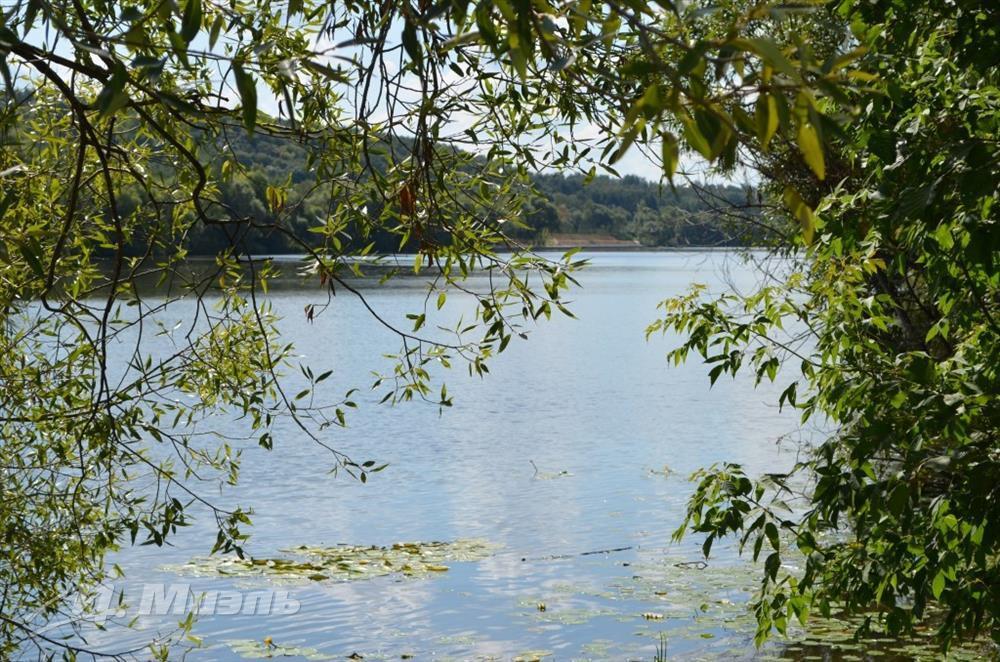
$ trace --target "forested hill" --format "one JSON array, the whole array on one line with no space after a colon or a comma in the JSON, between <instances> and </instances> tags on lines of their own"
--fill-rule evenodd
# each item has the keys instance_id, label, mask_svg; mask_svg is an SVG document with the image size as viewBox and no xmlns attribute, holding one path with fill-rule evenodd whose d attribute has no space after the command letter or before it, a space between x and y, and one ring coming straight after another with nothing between
<instances>
[{"instance_id":1,"label":"forested hill","mask_svg":"<svg viewBox=\"0 0 1000 662\"><path fill-rule=\"evenodd\" d=\"M591 178L579 175L540 174L533 178L541 197L527 208L523 219L530 228L511 232L517 239L538 246L558 241L561 234L588 235L598 244L604 239L626 240L644 246L734 246L754 243L755 237L747 235L747 225L737 228L726 220L725 210L731 210L733 205L746 207L750 191L737 186L679 187L675 189L634 176L620 178L598 175ZM229 140L246 169L245 173L224 184L221 190L223 202L240 215L258 219L266 224L274 220L266 200L267 182L285 179L298 194L307 194L313 177L305 170L305 151L290 141L279 141L264 135L247 136L241 132ZM308 202L300 207L297 216L285 222L298 238L310 242L317 236L308 230L324 212L321 204L312 205ZM261 253L300 252L295 242L276 232L248 236L251 250ZM218 228L202 228L189 237L189 251L194 254L213 253L230 241ZM398 236L374 236L376 250L388 252L398 250Z\"/></svg>"},{"instance_id":2,"label":"forested hill","mask_svg":"<svg viewBox=\"0 0 1000 662\"><path fill-rule=\"evenodd\" d=\"M536 233L597 233L635 241L644 246L734 246L754 243L755 237L747 234L748 228L743 225L737 226L727 220L727 214L738 208L747 213L751 191L739 186L676 187L672 188L631 175L619 179L599 174L588 181L583 175L535 175L535 184L545 199L534 205L526 220Z\"/></svg>"}]
</instances>

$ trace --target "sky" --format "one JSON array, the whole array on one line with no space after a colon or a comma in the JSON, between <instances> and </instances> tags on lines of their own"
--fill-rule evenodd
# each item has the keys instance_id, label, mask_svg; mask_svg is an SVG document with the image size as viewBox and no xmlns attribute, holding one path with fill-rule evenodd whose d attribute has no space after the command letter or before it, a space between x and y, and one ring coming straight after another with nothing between
<instances>
[{"instance_id":1,"label":"sky","mask_svg":"<svg viewBox=\"0 0 1000 662\"><path fill-rule=\"evenodd\" d=\"M659 165L649 159L640 147L634 146L612 167L622 175L633 175L652 181L659 181L661 174ZM258 80L258 91L259 107L262 112L275 116L279 114L278 101L263 81ZM358 54L358 48L349 46L335 49L332 42L323 38L316 41L316 50L345 58ZM704 163L697 159L684 155L681 162L681 170L700 180L712 179L705 174ZM476 118L468 114L456 113L448 125L448 130L454 135L458 134L474 122ZM52 43L52 33L45 34L41 26L37 25L26 35L26 41L41 46ZM599 129L595 126L585 124L577 127L577 134L585 139L599 138ZM227 103L235 105L239 98L232 86L232 76L226 82ZM208 50L207 36L201 33L191 44L192 50ZM72 48L64 41L56 45L55 52L72 58ZM380 109L366 119L378 122L385 119L385 109ZM387 62L389 76L394 75L400 65L395 62ZM219 53L228 36L223 33L214 50ZM400 90L399 96L405 100L409 93L410 101L416 100L418 95ZM222 82L225 70L219 67L216 72L217 84ZM326 55L326 60L331 63L343 63L342 59L335 60ZM405 83L411 84L417 81L410 73ZM444 77L457 77L445 68ZM648 149L659 150L658 145L651 145ZM605 170L598 168L599 172L609 174ZM592 159L589 164L595 165Z\"/></svg>"}]
</instances>

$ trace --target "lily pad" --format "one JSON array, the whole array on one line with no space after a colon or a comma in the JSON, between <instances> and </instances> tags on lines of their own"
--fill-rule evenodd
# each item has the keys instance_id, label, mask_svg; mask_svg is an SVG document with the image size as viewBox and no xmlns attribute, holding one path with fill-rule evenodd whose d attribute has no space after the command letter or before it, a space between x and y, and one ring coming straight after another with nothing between
<instances>
[{"instance_id":1,"label":"lily pad","mask_svg":"<svg viewBox=\"0 0 1000 662\"><path fill-rule=\"evenodd\" d=\"M324 654L313 648L280 645L273 643L247 639L245 640L229 640L224 642L234 654L244 659L272 659L289 657L302 658L309 660L334 660L333 656Z\"/></svg>"},{"instance_id":2,"label":"lily pad","mask_svg":"<svg viewBox=\"0 0 1000 662\"><path fill-rule=\"evenodd\" d=\"M164 567L179 574L203 576L263 577L276 580L337 581L360 580L389 575L398 575L411 578L424 577L449 571L448 562L469 562L481 560L492 555L500 546L482 540L474 539L462 539L451 542L406 542L384 547L343 545L328 547L302 545L291 549L282 549L291 557L267 558L240 558L232 556L198 557L184 564Z\"/></svg>"},{"instance_id":3,"label":"lily pad","mask_svg":"<svg viewBox=\"0 0 1000 662\"><path fill-rule=\"evenodd\" d=\"M513 658L514 662L542 662L543 658L552 656L554 652L546 650L532 650L528 651L525 651L517 655Z\"/></svg>"}]
</instances>

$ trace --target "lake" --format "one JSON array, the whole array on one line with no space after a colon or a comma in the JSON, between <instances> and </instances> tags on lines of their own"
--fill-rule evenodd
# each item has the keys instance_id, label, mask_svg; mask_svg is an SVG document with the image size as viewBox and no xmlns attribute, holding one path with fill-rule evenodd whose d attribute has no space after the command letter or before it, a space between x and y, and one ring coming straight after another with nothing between
<instances>
[{"instance_id":1,"label":"lake","mask_svg":"<svg viewBox=\"0 0 1000 662\"><path fill-rule=\"evenodd\" d=\"M692 470L725 460L746 464L751 473L782 470L795 462L794 445L778 439L800 434L796 416L775 407L782 383L754 388L751 378L721 379L710 389L706 368L697 358L674 368L664 358L677 339L657 336L646 341L643 330L657 317L656 303L701 281L712 288L752 286L759 275L731 252L590 253L591 264L569 295L576 320L554 315L492 361L487 378L469 377L463 365L442 374L456 403L442 412L430 404L379 405L370 390L371 371L392 366L382 355L398 349L398 339L374 322L358 301L343 292L313 324L306 321L303 308L322 299L316 287L276 288L270 296L285 335L315 372L334 370L326 385L332 393L362 386L358 411L349 412L348 428L326 430L324 441L356 458L389 463L366 483L330 474L330 456L288 423L279 424L271 453L248 443L239 487L214 496L219 503L252 505L254 526L247 552L260 559L285 557L296 546L378 545L418 541L485 541L477 560L444 560L442 568L410 576L398 573L344 581L337 577L286 581L176 571L169 568L207 554L215 537L205 516L163 548L129 548L114 557L128 575L118 586L189 585L193 592L284 590L299 605L296 614L202 614L193 630L203 643L187 655L190 660L236 659L261 653L250 644L268 638L282 651L314 658L419 659L652 659L663 641L671 658L753 656L752 624L744 605L756 582L752 571L726 546L716 545L707 567L684 564L701 559L699 538L672 545L669 536L682 520ZM424 279L412 276L364 288L372 306L396 322L421 305ZM178 615L141 616L136 632L113 627L90 638L92 643L122 648L171 629ZM183 302L167 314L185 318Z\"/></svg>"}]
</instances>

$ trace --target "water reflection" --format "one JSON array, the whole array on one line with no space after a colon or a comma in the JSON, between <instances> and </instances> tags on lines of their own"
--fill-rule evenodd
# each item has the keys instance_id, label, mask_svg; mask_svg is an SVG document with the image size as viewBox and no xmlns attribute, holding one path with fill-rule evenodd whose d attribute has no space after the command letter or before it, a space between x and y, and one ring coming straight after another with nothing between
<instances>
[{"instance_id":1,"label":"water reflection","mask_svg":"<svg viewBox=\"0 0 1000 662\"><path fill-rule=\"evenodd\" d=\"M377 406L375 395L365 395L347 430L331 431L326 441L356 457L390 463L367 484L329 476L330 458L288 423L278 428L272 453L249 445L240 487L221 496L222 502L254 505L253 555L267 558L292 545L389 544L397 541L484 538L504 546L497 554L477 563L453 563L449 572L417 581L393 576L344 583L312 582L291 588L302 609L294 616L205 616L194 630L206 643L188 659L230 659L235 655L225 641L270 638L285 645L306 646L339 659L356 652L366 659L512 657L524 651L550 651L556 659L652 659L661 632L667 632L672 656L754 655L742 606L749 589L730 548L717 547L712 574L682 571L671 563L698 558L699 541L670 546L669 535L681 520L691 471L722 459L745 463L751 471L779 470L795 460L774 445L778 436L796 429L796 419L772 407L783 385L754 390L749 379L721 380L712 390L699 362L670 369L664 359L672 338L644 339L644 328L657 316L656 303L698 281L720 289L728 280L748 288L756 274L726 253L594 254L572 307L579 320L556 319L533 330L529 342L516 342L492 364L488 379L469 378L461 369L445 375L456 406L442 414L429 405ZM283 318L281 330L316 371L335 370L326 387L331 394L371 383L370 370L387 367L382 355L397 348L396 338L374 324L356 300L339 295L330 310L310 325L301 314L304 306L320 298L316 290L299 286L272 290L270 301ZM178 581L161 567L207 553L213 539L207 521L200 521L166 549L127 549L117 559L133 581ZM402 320L421 303L420 278L365 290L373 306L391 320ZM202 589L255 584L221 578L191 582ZM139 641L150 632L101 634L105 642ZM546 472L572 474L540 481L529 460ZM458 299L444 310L453 317L468 309ZM583 552L626 547L622 552L588 555ZM674 472L667 476L649 471L666 465ZM663 619L648 620L642 614L663 612ZM183 303L169 314L184 318ZM174 617L153 625L164 629Z\"/></svg>"}]
</instances>

